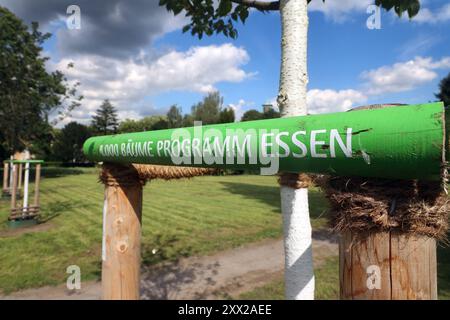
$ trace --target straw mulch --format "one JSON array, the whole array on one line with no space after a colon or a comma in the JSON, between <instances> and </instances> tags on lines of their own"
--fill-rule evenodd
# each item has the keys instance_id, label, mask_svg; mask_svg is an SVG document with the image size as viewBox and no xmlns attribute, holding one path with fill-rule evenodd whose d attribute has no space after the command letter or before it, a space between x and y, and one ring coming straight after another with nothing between
<instances>
[{"instance_id":1,"label":"straw mulch","mask_svg":"<svg viewBox=\"0 0 450 320\"><path fill-rule=\"evenodd\" d=\"M363 234L368 232L389 231L397 231L402 233L423 235L445 241L448 225L449 199L440 182L423 182L415 180L395 180L341 177L335 177L315 179L325 192L327 197L330 201L333 213L332 224L333 229L338 232L350 231L354 234Z\"/></svg>"}]
</instances>

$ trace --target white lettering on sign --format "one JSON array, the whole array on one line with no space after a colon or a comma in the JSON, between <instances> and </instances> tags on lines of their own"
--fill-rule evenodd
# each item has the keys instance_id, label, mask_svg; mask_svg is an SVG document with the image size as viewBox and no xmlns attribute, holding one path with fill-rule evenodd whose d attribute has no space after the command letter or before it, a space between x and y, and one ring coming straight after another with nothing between
<instances>
[{"instance_id":1,"label":"white lettering on sign","mask_svg":"<svg viewBox=\"0 0 450 320\"><path fill-rule=\"evenodd\" d=\"M170 139L139 141L131 139L122 143L101 144L98 151L102 157L113 159L119 157L126 158L130 161L154 157L161 157L161 163L167 162L168 157L175 165L208 164L258 164L277 166L279 159L291 157L301 159L307 157L320 159L335 158L339 155L348 158L352 158L352 128L346 128L344 132L334 129L317 129L309 131L300 130L295 132L262 129L258 130L252 129L245 130L241 129L226 129L225 134L214 128L202 130L196 127L192 136L192 130L182 128L174 130ZM267 172L271 175L276 172Z\"/></svg>"}]
</instances>

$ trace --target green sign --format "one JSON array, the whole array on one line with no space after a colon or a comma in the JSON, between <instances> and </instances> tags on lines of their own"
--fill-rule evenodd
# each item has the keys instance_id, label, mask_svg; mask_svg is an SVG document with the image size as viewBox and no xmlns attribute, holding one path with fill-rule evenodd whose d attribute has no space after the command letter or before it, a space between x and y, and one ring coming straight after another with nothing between
<instances>
[{"instance_id":1,"label":"green sign","mask_svg":"<svg viewBox=\"0 0 450 320\"><path fill-rule=\"evenodd\" d=\"M443 103L432 103L339 113L214 125L96 137L88 139L84 145L83 150L89 160L122 163L132 163L244 169L261 169L261 174L274 174L280 171L287 172L303 172L399 179L410 179L439 180L444 159L445 118Z\"/></svg>"}]
</instances>

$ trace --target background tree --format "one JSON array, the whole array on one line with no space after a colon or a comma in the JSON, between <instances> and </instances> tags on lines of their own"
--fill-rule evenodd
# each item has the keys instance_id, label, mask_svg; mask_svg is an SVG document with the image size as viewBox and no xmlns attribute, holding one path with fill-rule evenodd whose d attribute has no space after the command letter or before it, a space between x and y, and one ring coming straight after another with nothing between
<instances>
[{"instance_id":1,"label":"background tree","mask_svg":"<svg viewBox=\"0 0 450 320\"><path fill-rule=\"evenodd\" d=\"M82 97L77 95L76 90L77 84L72 87L68 85L67 80L61 72L57 71L50 73L45 69L45 63L49 58L42 56L42 44L52 35L48 33L40 33L38 23L32 23L30 28L6 8L0 6L0 121L1 143L4 149L10 154L28 148L33 148L33 144L43 143L46 139L42 139L49 133L48 119L50 115L57 111L62 117L78 106Z\"/></svg>"},{"instance_id":2,"label":"background tree","mask_svg":"<svg viewBox=\"0 0 450 320\"><path fill-rule=\"evenodd\" d=\"M440 101L443 101L445 106L450 106L450 72L447 76L440 81L439 88L440 92L435 95Z\"/></svg>"},{"instance_id":3,"label":"background tree","mask_svg":"<svg viewBox=\"0 0 450 320\"><path fill-rule=\"evenodd\" d=\"M268 119L279 118L280 116L280 112L277 111L272 107L264 111L262 115L262 119Z\"/></svg>"},{"instance_id":4,"label":"background tree","mask_svg":"<svg viewBox=\"0 0 450 320\"><path fill-rule=\"evenodd\" d=\"M185 127L190 127L194 126L194 117L190 114L185 114L183 118L182 126Z\"/></svg>"},{"instance_id":5,"label":"background tree","mask_svg":"<svg viewBox=\"0 0 450 320\"><path fill-rule=\"evenodd\" d=\"M281 38L281 54L280 85L277 100L281 116L286 117L307 115L307 103L306 98L308 78L307 65L307 47L308 21L307 4L312 0L289 0L269 1L247 0L219 0L217 7L214 0L160 0L159 4L176 15L182 12L191 20L183 29L183 33L189 31L200 38L205 34L209 36L215 33L235 38L238 34L234 23L243 22L248 18L251 7L262 12L280 10L282 33ZM308 206L308 194L306 188L294 189L287 186L281 186L281 205L284 223L285 249L285 290L287 299L314 299L314 279L312 261L312 250L311 229ZM420 8L419 0L375 0L375 4L389 10L394 9L399 16L406 11L410 17L416 15ZM284 175L290 175L290 180L295 177L288 173Z\"/></svg>"},{"instance_id":6,"label":"background tree","mask_svg":"<svg viewBox=\"0 0 450 320\"><path fill-rule=\"evenodd\" d=\"M228 108L224 108L224 109L220 111L219 118L219 123L234 123L235 121L235 113L233 108L229 107Z\"/></svg>"},{"instance_id":7,"label":"background tree","mask_svg":"<svg viewBox=\"0 0 450 320\"><path fill-rule=\"evenodd\" d=\"M183 124L183 116L181 110L181 108L176 105L172 105L166 115L167 116L168 128L180 128Z\"/></svg>"},{"instance_id":8,"label":"background tree","mask_svg":"<svg viewBox=\"0 0 450 320\"><path fill-rule=\"evenodd\" d=\"M32 143L28 143L27 147L32 155L34 155L38 159L47 159L51 157L52 151L52 144L54 140L55 134L55 129L48 122L43 121L36 125L37 130L33 134L28 137L32 139Z\"/></svg>"},{"instance_id":9,"label":"background tree","mask_svg":"<svg viewBox=\"0 0 450 320\"><path fill-rule=\"evenodd\" d=\"M223 102L223 98L221 97L219 92L213 92L204 97L203 101L198 103L192 107L192 114L195 121L202 121L202 125L214 124L219 123L220 117L220 112L222 108Z\"/></svg>"},{"instance_id":10,"label":"background tree","mask_svg":"<svg viewBox=\"0 0 450 320\"><path fill-rule=\"evenodd\" d=\"M253 109L246 111L243 115L241 119L242 122L248 121L261 120L263 116L262 113L257 110Z\"/></svg>"},{"instance_id":11,"label":"background tree","mask_svg":"<svg viewBox=\"0 0 450 320\"><path fill-rule=\"evenodd\" d=\"M52 153L55 160L66 162L76 162L78 163L83 162L86 160L82 151L82 147L85 141L91 136L91 132L87 126L80 124L76 122L70 122L55 134L55 140L52 147Z\"/></svg>"},{"instance_id":12,"label":"background tree","mask_svg":"<svg viewBox=\"0 0 450 320\"><path fill-rule=\"evenodd\" d=\"M125 133L140 132L160 129L161 128L167 128L168 124L167 117L165 116L156 115L152 116L148 116L143 118L139 120L126 119L120 123L118 129L118 133Z\"/></svg>"},{"instance_id":13,"label":"background tree","mask_svg":"<svg viewBox=\"0 0 450 320\"><path fill-rule=\"evenodd\" d=\"M103 135L112 134L117 132L118 125L117 112L116 108L112 105L108 99L106 99L99 108L96 112L96 114L93 118L92 122L92 126L96 134Z\"/></svg>"},{"instance_id":14,"label":"background tree","mask_svg":"<svg viewBox=\"0 0 450 320\"><path fill-rule=\"evenodd\" d=\"M246 111L243 115L241 119L241 121L249 121L258 120L269 119L278 118L280 117L280 113L271 108L268 109L261 113L260 111L253 109Z\"/></svg>"},{"instance_id":15,"label":"background tree","mask_svg":"<svg viewBox=\"0 0 450 320\"><path fill-rule=\"evenodd\" d=\"M121 122L118 128L118 133L126 133L139 132L155 130L166 129L168 128L168 122L166 116L148 116L138 120L127 119Z\"/></svg>"},{"instance_id":16,"label":"background tree","mask_svg":"<svg viewBox=\"0 0 450 320\"><path fill-rule=\"evenodd\" d=\"M169 124L168 123L167 118L163 117L161 117L158 121L153 124L150 130L161 130L168 129Z\"/></svg>"}]
</instances>

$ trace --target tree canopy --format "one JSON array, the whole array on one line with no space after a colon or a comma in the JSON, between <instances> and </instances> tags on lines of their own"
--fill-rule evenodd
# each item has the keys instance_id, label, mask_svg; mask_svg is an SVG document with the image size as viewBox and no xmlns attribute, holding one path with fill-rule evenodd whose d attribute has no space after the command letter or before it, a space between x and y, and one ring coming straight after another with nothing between
<instances>
[{"instance_id":1,"label":"tree canopy","mask_svg":"<svg viewBox=\"0 0 450 320\"><path fill-rule=\"evenodd\" d=\"M280 7L279 1L238 0L220 0L216 6L214 0L160 0L158 4L177 15L184 11L186 17L190 19L189 23L183 27L183 32L190 31L192 35L196 35L200 39L205 35L210 36L214 34L222 34L233 39L237 37L238 33L236 27L236 23L244 23L248 17L251 8L264 12L271 11L277 11ZM375 4L382 7L388 11L392 9L400 16L406 11L410 18L414 17L418 12L420 8L420 0L375 0ZM327 2L324 0L304 0L309 3L312 1L320 1Z\"/></svg>"},{"instance_id":2,"label":"tree canopy","mask_svg":"<svg viewBox=\"0 0 450 320\"><path fill-rule=\"evenodd\" d=\"M233 108L230 107L222 109L219 115L219 123L233 123L235 120L235 113Z\"/></svg>"},{"instance_id":3,"label":"tree canopy","mask_svg":"<svg viewBox=\"0 0 450 320\"><path fill-rule=\"evenodd\" d=\"M166 116L158 116L148 116L143 118L139 120L126 119L119 124L118 131L120 133L125 133L140 132L154 130L158 130L162 128L164 129L168 128L168 122Z\"/></svg>"},{"instance_id":4,"label":"tree canopy","mask_svg":"<svg viewBox=\"0 0 450 320\"><path fill-rule=\"evenodd\" d=\"M183 118L181 110L181 108L176 105L172 105L167 113L168 128L177 128L182 127L183 123Z\"/></svg>"},{"instance_id":5,"label":"tree canopy","mask_svg":"<svg viewBox=\"0 0 450 320\"><path fill-rule=\"evenodd\" d=\"M203 125L206 125L219 123L220 117L220 113L222 109L223 102L223 98L221 97L219 92L212 92L203 98L203 100L192 107L192 114L195 121L201 121Z\"/></svg>"},{"instance_id":6,"label":"tree canopy","mask_svg":"<svg viewBox=\"0 0 450 320\"><path fill-rule=\"evenodd\" d=\"M82 147L85 141L91 136L91 132L87 126L80 124L76 122L70 122L63 128L57 132L55 136L55 140L52 147L52 153L54 158L60 161L67 162L82 162L86 160L82 151Z\"/></svg>"},{"instance_id":7,"label":"tree canopy","mask_svg":"<svg viewBox=\"0 0 450 320\"><path fill-rule=\"evenodd\" d=\"M50 114L59 109L60 117L65 115L78 105L82 97L76 95L76 85L72 87L68 85L67 80L60 71L48 72L45 65L48 58L42 56L42 44L52 35L40 32L38 23L32 23L30 28L6 8L0 6L0 120L1 144L6 151L11 154L16 151L20 151L26 148L32 148L34 143L41 140L43 135L48 134L48 119Z\"/></svg>"},{"instance_id":8,"label":"tree canopy","mask_svg":"<svg viewBox=\"0 0 450 320\"><path fill-rule=\"evenodd\" d=\"M96 114L93 118L92 122L92 126L96 134L104 135L116 133L117 132L118 124L117 110L110 102L107 98L99 108L96 112Z\"/></svg>"},{"instance_id":9,"label":"tree canopy","mask_svg":"<svg viewBox=\"0 0 450 320\"><path fill-rule=\"evenodd\" d=\"M252 109L245 112L242 117L241 121L246 122L244 121L249 121L267 119L279 118L281 114L272 107L269 108L263 110L265 111L262 112Z\"/></svg>"},{"instance_id":10,"label":"tree canopy","mask_svg":"<svg viewBox=\"0 0 450 320\"><path fill-rule=\"evenodd\" d=\"M441 101L443 101L445 106L450 106L450 72L446 77L441 80L439 86L439 93L436 94L436 98L437 98Z\"/></svg>"}]
</instances>

